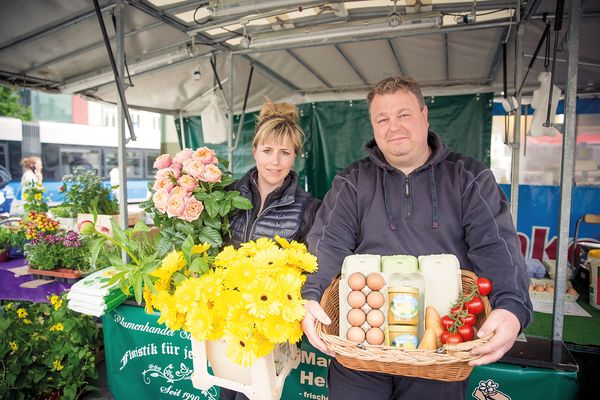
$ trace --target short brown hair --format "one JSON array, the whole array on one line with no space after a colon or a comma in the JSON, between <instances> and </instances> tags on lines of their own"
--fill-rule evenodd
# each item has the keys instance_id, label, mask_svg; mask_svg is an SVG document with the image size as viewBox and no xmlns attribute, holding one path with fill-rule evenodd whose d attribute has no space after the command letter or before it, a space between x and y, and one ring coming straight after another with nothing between
<instances>
[{"instance_id":1,"label":"short brown hair","mask_svg":"<svg viewBox=\"0 0 600 400\"><path fill-rule=\"evenodd\" d=\"M255 135L252 144L253 149L259 144L268 143L281 143L288 137L293 144L296 155L304 143L305 137L304 133L298 124L299 116L299 110L295 105L287 103L277 103L267 102L262 107L255 130Z\"/></svg>"},{"instance_id":2,"label":"short brown hair","mask_svg":"<svg viewBox=\"0 0 600 400\"><path fill-rule=\"evenodd\" d=\"M367 96L368 107L369 111L372 102L375 95L393 94L400 90L402 90L415 95L421 109L423 109L425 105L424 97L423 97L419 83L411 77L407 76L392 76L379 81L370 91Z\"/></svg>"}]
</instances>

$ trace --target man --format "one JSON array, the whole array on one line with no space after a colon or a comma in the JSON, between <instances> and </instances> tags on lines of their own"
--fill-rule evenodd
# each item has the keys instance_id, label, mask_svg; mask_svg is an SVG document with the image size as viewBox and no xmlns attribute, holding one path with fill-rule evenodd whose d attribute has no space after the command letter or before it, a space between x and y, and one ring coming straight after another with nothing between
<instances>
[{"instance_id":1,"label":"man","mask_svg":"<svg viewBox=\"0 0 600 400\"><path fill-rule=\"evenodd\" d=\"M303 297L308 300L302 327L310 342L321 351L332 354L314 332L316 319L328 325L330 320L318 303L325 289L340 271L344 258L351 254L377 254L381 255L410 254L414 256L447 253L453 254L459 259L461 267L491 280L494 286L490 298L493 310L477 334L480 338L494 331L494 336L485 344L473 350L480 358L470 364L479 365L495 362L511 348L518 334L532 319L532 307L528 294L528 280L518 238L511 219L508 202L489 169L480 162L466 156L452 152L435 133L428 131L428 112L418 83L411 78L393 77L380 81L366 97L375 138L366 145L368 157L353 164L334 178L332 185L322 204L308 238L309 250L318 257L319 271L309 276L303 290ZM416 399L427 398L464 399L467 382L445 382L356 371L343 367L333 359L329 369L329 393L331 399Z\"/></svg>"}]
</instances>

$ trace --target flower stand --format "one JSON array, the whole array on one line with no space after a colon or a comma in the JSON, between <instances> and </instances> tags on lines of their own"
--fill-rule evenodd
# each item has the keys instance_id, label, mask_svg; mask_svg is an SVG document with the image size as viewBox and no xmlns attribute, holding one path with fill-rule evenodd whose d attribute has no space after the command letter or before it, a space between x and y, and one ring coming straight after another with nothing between
<instances>
[{"instance_id":1,"label":"flower stand","mask_svg":"<svg viewBox=\"0 0 600 400\"><path fill-rule=\"evenodd\" d=\"M256 360L252 366L244 367L234 363L226 357L226 345L224 341L211 341L201 342L192 338L193 367L192 382L194 387L201 390L206 390L215 385L230 389L244 394L251 400L276 400L280 398L286 377L289 375L290 371L298 366L300 361L300 351L295 345L285 344L275 348L275 350L267 355ZM214 373L212 376L208 371L208 361Z\"/></svg>"}]
</instances>

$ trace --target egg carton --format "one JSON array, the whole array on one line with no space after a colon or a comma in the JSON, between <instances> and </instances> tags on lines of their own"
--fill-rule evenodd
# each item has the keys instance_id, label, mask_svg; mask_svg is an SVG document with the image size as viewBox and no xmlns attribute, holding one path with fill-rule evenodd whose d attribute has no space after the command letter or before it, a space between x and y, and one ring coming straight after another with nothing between
<instances>
[{"instance_id":1,"label":"egg carton","mask_svg":"<svg viewBox=\"0 0 600 400\"><path fill-rule=\"evenodd\" d=\"M553 302L554 296L554 292L544 291L538 291L531 289L529 291L530 298L533 300L538 300L542 301ZM554 287L554 280L545 278L541 279L535 279L533 278L529 280L533 286L540 285L545 287L549 284ZM579 299L579 294L565 293L564 297L565 301L575 302ZM567 281L565 286L566 290L573 289L571 281Z\"/></svg>"},{"instance_id":2,"label":"egg carton","mask_svg":"<svg viewBox=\"0 0 600 400\"><path fill-rule=\"evenodd\" d=\"M366 318L373 309L379 309L383 315L383 322L380 327L385 343L387 342L388 312L389 307L388 294L388 288L396 286L409 286L416 287L419 291L419 308L418 339L422 336L424 328L424 300L425 284L421 273L381 272L381 264L382 258L378 255L349 255L344 261L339 286L339 336L348 340L348 332L352 325L348 319L361 318ZM383 287L376 291L382 293L383 302L380 307L373 307L380 304L369 301L372 291L367 284L359 290L364 296L366 303L359 307L352 307L349 303L349 296L354 290L350 287L348 279L356 273L360 273L365 280L371 273L375 273L383 278ZM365 320L360 326L365 334L372 326ZM360 309L365 317L352 309ZM360 343L367 344L366 338Z\"/></svg>"}]
</instances>

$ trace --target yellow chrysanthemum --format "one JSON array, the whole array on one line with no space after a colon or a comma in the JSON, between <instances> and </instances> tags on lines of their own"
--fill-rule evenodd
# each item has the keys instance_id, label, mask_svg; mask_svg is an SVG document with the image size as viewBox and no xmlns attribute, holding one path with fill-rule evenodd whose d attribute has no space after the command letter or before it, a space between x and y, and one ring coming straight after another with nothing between
<instances>
[{"instance_id":1,"label":"yellow chrysanthemum","mask_svg":"<svg viewBox=\"0 0 600 400\"><path fill-rule=\"evenodd\" d=\"M284 251L276 247L270 247L268 248L259 250L253 258L252 261L256 268L267 268L271 270L281 267L285 265L287 261L287 257Z\"/></svg>"},{"instance_id":2,"label":"yellow chrysanthemum","mask_svg":"<svg viewBox=\"0 0 600 400\"><path fill-rule=\"evenodd\" d=\"M56 311L57 310L61 307L62 307L63 301L62 299L58 299L53 305L53 307Z\"/></svg>"},{"instance_id":3,"label":"yellow chrysanthemum","mask_svg":"<svg viewBox=\"0 0 600 400\"><path fill-rule=\"evenodd\" d=\"M23 319L27 317L28 315L27 311L23 308L19 308L18 310L17 308L17 314L19 318Z\"/></svg>"},{"instance_id":4,"label":"yellow chrysanthemum","mask_svg":"<svg viewBox=\"0 0 600 400\"><path fill-rule=\"evenodd\" d=\"M242 288L257 284L259 283L259 278L260 278L258 269L254 267L252 260L248 258L245 258L223 270L222 272L226 286L232 289L237 288Z\"/></svg>"},{"instance_id":5,"label":"yellow chrysanthemum","mask_svg":"<svg viewBox=\"0 0 600 400\"><path fill-rule=\"evenodd\" d=\"M63 324L59 322L59 323L56 324L50 327L50 332L57 331L63 331L64 329L64 328Z\"/></svg>"},{"instance_id":6,"label":"yellow chrysanthemum","mask_svg":"<svg viewBox=\"0 0 600 400\"><path fill-rule=\"evenodd\" d=\"M265 250L276 246L275 242L271 239L262 237L255 241L251 241L244 243L242 243L240 249L237 251L248 257L251 257L261 250Z\"/></svg>"},{"instance_id":7,"label":"yellow chrysanthemum","mask_svg":"<svg viewBox=\"0 0 600 400\"><path fill-rule=\"evenodd\" d=\"M282 248L287 249L293 249L298 250L303 252L307 251L307 249L305 245L294 240L290 242L289 243L286 239L276 235L274 238L275 240Z\"/></svg>"},{"instance_id":8,"label":"yellow chrysanthemum","mask_svg":"<svg viewBox=\"0 0 600 400\"><path fill-rule=\"evenodd\" d=\"M305 313L304 306L306 301L302 299L300 291L303 283L302 277L297 274L291 273L287 273L285 274L281 274L276 277L276 291L279 295L279 300L282 304L281 315L285 321L290 322L299 321L303 319Z\"/></svg>"},{"instance_id":9,"label":"yellow chrysanthemum","mask_svg":"<svg viewBox=\"0 0 600 400\"><path fill-rule=\"evenodd\" d=\"M229 265L238 257L238 253L233 246L226 246L223 250L219 252L215 258L214 263L217 267L224 267Z\"/></svg>"},{"instance_id":10,"label":"yellow chrysanthemum","mask_svg":"<svg viewBox=\"0 0 600 400\"><path fill-rule=\"evenodd\" d=\"M213 329L213 322L215 318L214 312L199 307L187 313L186 318L185 325L187 329L196 340L203 341L209 339Z\"/></svg>"},{"instance_id":11,"label":"yellow chrysanthemum","mask_svg":"<svg viewBox=\"0 0 600 400\"><path fill-rule=\"evenodd\" d=\"M143 293L143 297L145 304L145 312L151 315L154 311L153 304L153 294L149 287L145 285Z\"/></svg>"},{"instance_id":12,"label":"yellow chrysanthemum","mask_svg":"<svg viewBox=\"0 0 600 400\"><path fill-rule=\"evenodd\" d=\"M58 302L59 297L57 295L53 295L50 297L50 301L52 305L56 304L57 300Z\"/></svg>"},{"instance_id":13,"label":"yellow chrysanthemum","mask_svg":"<svg viewBox=\"0 0 600 400\"><path fill-rule=\"evenodd\" d=\"M13 352L16 352L18 349L19 348L16 342L17 341L10 341L9 344L10 347Z\"/></svg>"},{"instance_id":14,"label":"yellow chrysanthemum","mask_svg":"<svg viewBox=\"0 0 600 400\"><path fill-rule=\"evenodd\" d=\"M61 362L60 360L56 360L54 361L53 362L53 369L58 372L59 371L61 371L64 367Z\"/></svg>"},{"instance_id":15,"label":"yellow chrysanthemum","mask_svg":"<svg viewBox=\"0 0 600 400\"><path fill-rule=\"evenodd\" d=\"M253 364L256 359L265 355L272 351L274 345L255 330L244 326L239 326L233 330L226 334L224 338L226 342L226 355L235 363L244 366L249 366Z\"/></svg>"},{"instance_id":16,"label":"yellow chrysanthemum","mask_svg":"<svg viewBox=\"0 0 600 400\"><path fill-rule=\"evenodd\" d=\"M23 323L27 325L32 323L32 321L28 319L25 319L24 318Z\"/></svg>"},{"instance_id":17,"label":"yellow chrysanthemum","mask_svg":"<svg viewBox=\"0 0 600 400\"><path fill-rule=\"evenodd\" d=\"M12 308L13 303L8 303L7 305L6 303L5 310L8 311Z\"/></svg>"},{"instance_id":18,"label":"yellow chrysanthemum","mask_svg":"<svg viewBox=\"0 0 600 400\"><path fill-rule=\"evenodd\" d=\"M210 244L206 243L204 243L202 244L194 245L191 250L191 254L200 254L205 252L211 247Z\"/></svg>"},{"instance_id":19,"label":"yellow chrysanthemum","mask_svg":"<svg viewBox=\"0 0 600 400\"><path fill-rule=\"evenodd\" d=\"M300 251L295 249L288 249L287 254L287 261L289 265L302 269L304 271L311 273L317 271L317 260L315 256L309 253Z\"/></svg>"},{"instance_id":20,"label":"yellow chrysanthemum","mask_svg":"<svg viewBox=\"0 0 600 400\"><path fill-rule=\"evenodd\" d=\"M185 319L184 315L177 312L177 311L173 297L168 292L164 291L159 293L154 299L156 309L160 310L161 314L160 318L158 320L158 324L163 323L172 330L176 330L180 329Z\"/></svg>"}]
</instances>

